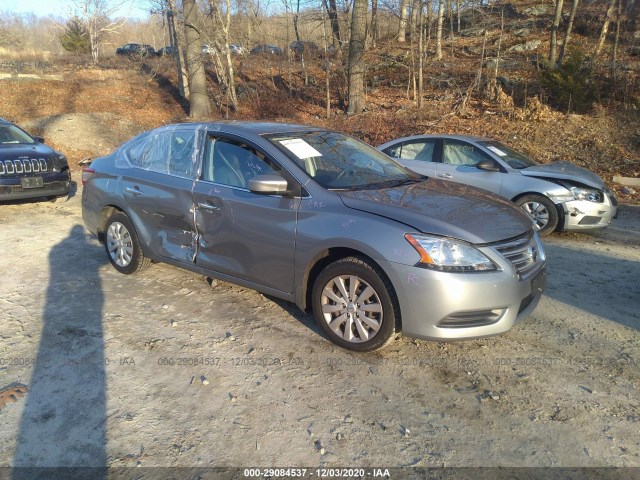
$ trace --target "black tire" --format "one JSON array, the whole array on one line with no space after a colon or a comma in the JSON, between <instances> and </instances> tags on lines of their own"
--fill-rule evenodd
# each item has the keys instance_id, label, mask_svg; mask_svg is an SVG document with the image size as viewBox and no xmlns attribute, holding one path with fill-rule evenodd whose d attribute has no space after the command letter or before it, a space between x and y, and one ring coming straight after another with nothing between
<instances>
[{"instance_id":1,"label":"black tire","mask_svg":"<svg viewBox=\"0 0 640 480\"><path fill-rule=\"evenodd\" d=\"M559 217L558 211L554 203L545 196L536 194L529 194L517 199L516 204L523 209L532 220L536 229L540 236L546 236L555 231L558 225Z\"/></svg>"},{"instance_id":2,"label":"black tire","mask_svg":"<svg viewBox=\"0 0 640 480\"><path fill-rule=\"evenodd\" d=\"M334 343L346 349L361 352L366 352L380 349L387 345L393 338L396 326L399 322L399 308L392 285L383 272L363 258L347 257L331 263L322 270L315 280L312 293L312 304L315 320ZM335 299L342 299L337 279L347 295L347 299L339 304ZM333 294L333 299L327 296L325 287ZM371 337L363 341L361 332ZM370 287L373 293L369 295L365 290ZM353 290L349 289L353 278ZM347 324L351 333L347 333ZM323 307L327 309L332 311L323 311ZM356 303L358 299L363 303ZM336 330L332 329L330 322Z\"/></svg>"},{"instance_id":3,"label":"black tire","mask_svg":"<svg viewBox=\"0 0 640 480\"><path fill-rule=\"evenodd\" d=\"M145 257L134 227L128 216L122 212L116 212L106 221L104 232L104 244L108 259L116 270L124 274L133 274L141 271L147 268L151 263L150 259Z\"/></svg>"}]
</instances>

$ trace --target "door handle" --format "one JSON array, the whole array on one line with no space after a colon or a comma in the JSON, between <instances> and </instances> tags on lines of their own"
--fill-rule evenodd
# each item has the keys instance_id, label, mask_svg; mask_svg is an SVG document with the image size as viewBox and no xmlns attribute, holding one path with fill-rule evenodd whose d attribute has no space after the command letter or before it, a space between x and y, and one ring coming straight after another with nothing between
<instances>
[{"instance_id":1,"label":"door handle","mask_svg":"<svg viewBox=\"0 0 640 480\"><path fill-rule=\"evenodd\" d=\"M438 174L438 176L439 178L450 179L452 178L452 175L448 173L442 173Z\"/></svg>"},{"instance_id":2,"label":"door handle","mask_svg":"<svg viewBox=\"0 0 640 480\"><path fill-rule=\"evenodd\" d=\"M220 210L220 208L211 204L207 203L198 203L197 206L200 209L211 211L215 211Z\"/></svg>"},{"instance_id":3,"label":"door handle","mask_svg":"<svg viewBox=\"0 0 640 480\"><path fill-rule=\"evenodd\" d=\"M139 196L145 194L141 191L140 191L138 187L130 188L132 187L127 187L126 190L126 192L131 194L135 196Z\"/></svg>"}]
</instances>

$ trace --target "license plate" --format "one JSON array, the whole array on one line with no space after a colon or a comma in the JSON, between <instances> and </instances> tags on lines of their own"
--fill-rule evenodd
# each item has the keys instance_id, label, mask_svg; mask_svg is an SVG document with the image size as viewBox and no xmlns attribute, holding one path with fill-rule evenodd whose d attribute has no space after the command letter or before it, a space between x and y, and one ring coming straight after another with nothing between
<instances>
[{"instance_id":1,"label":"license plate","mask_svg":"<svg viewBox=\"0 0 640 480\"><path fill-rule=\"evenodd\" d=\"M542 294L545 288L546 282L546 272L547 271L543 270L534 277L531 282L531 288L532 294Z\"/></svg>"},{"instance_id":2,"label":"license plate","mask_svg":"<svg viewBox=\"0 0 640 480\"><path fill-rule=\"evenodd\" d=\"M24 177L26 178L21 178L21 185L23 189L40 188L44 187L43 186L43 178L41 177Z\"/></svg>"}]
</instances>

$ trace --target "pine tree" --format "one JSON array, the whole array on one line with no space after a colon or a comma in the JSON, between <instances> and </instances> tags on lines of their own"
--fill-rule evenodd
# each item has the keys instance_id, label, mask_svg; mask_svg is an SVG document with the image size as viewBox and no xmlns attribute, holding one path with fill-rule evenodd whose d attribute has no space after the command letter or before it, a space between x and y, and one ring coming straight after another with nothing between
<instances>
[{"instance_id":1,"label":"pine tree","mask_svg":"<svg viewBox=\"0 0 640 480\"><path fill-rule=\"evenodd\" d=\"M89 35L87 29L79 18L73 16L67 23L64 31L60 37L60 41L63 48L67 51L78 54L87 54L91 52L91 47Z\"/></svg>"}]
</instances>

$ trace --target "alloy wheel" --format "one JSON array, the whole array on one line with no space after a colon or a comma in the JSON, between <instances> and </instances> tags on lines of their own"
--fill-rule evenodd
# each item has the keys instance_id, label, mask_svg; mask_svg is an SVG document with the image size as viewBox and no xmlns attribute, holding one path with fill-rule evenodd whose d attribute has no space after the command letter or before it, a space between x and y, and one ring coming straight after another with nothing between
<instances>
[{"instance_id":1,"label":"alloy wheel","mask_svg":"<svg viewBox=\"0 0 640 480\"><path fill-rule=\"evenodd\" d=\"M113 261L120 267L126 267L130 264L133 257L134 248L131 236L127 228L121 222L114 222L109 225L106 236L107 249Z\"/></svg>"},{"instance_id":2,"label":"alloy wheel","mask_svg":"<svg viewBox=\"0 0 640 480\"><path fill-rule=\"evenodd\" d=\"M351 343L359 343L371 340L379 331L382 325L383 317L383 306L377 293L373 287L361 278L355 275L341 275L333 278L324 286L320 298L323 318L331 330L339 337Z\"/></svg>"},{"instance_id":3,"label":"alloy wheel","mask_svg":"<svg viewBox=\"0 0 640 480\"><path fill-rule=\"evenodd\" d=\"M532 220L537 231L538 230L542 230L548 224L550 215L548 209L541 203L533 201L529 201L521 205L521 207L529 216Z\"/></svg>"}]
</instances>

